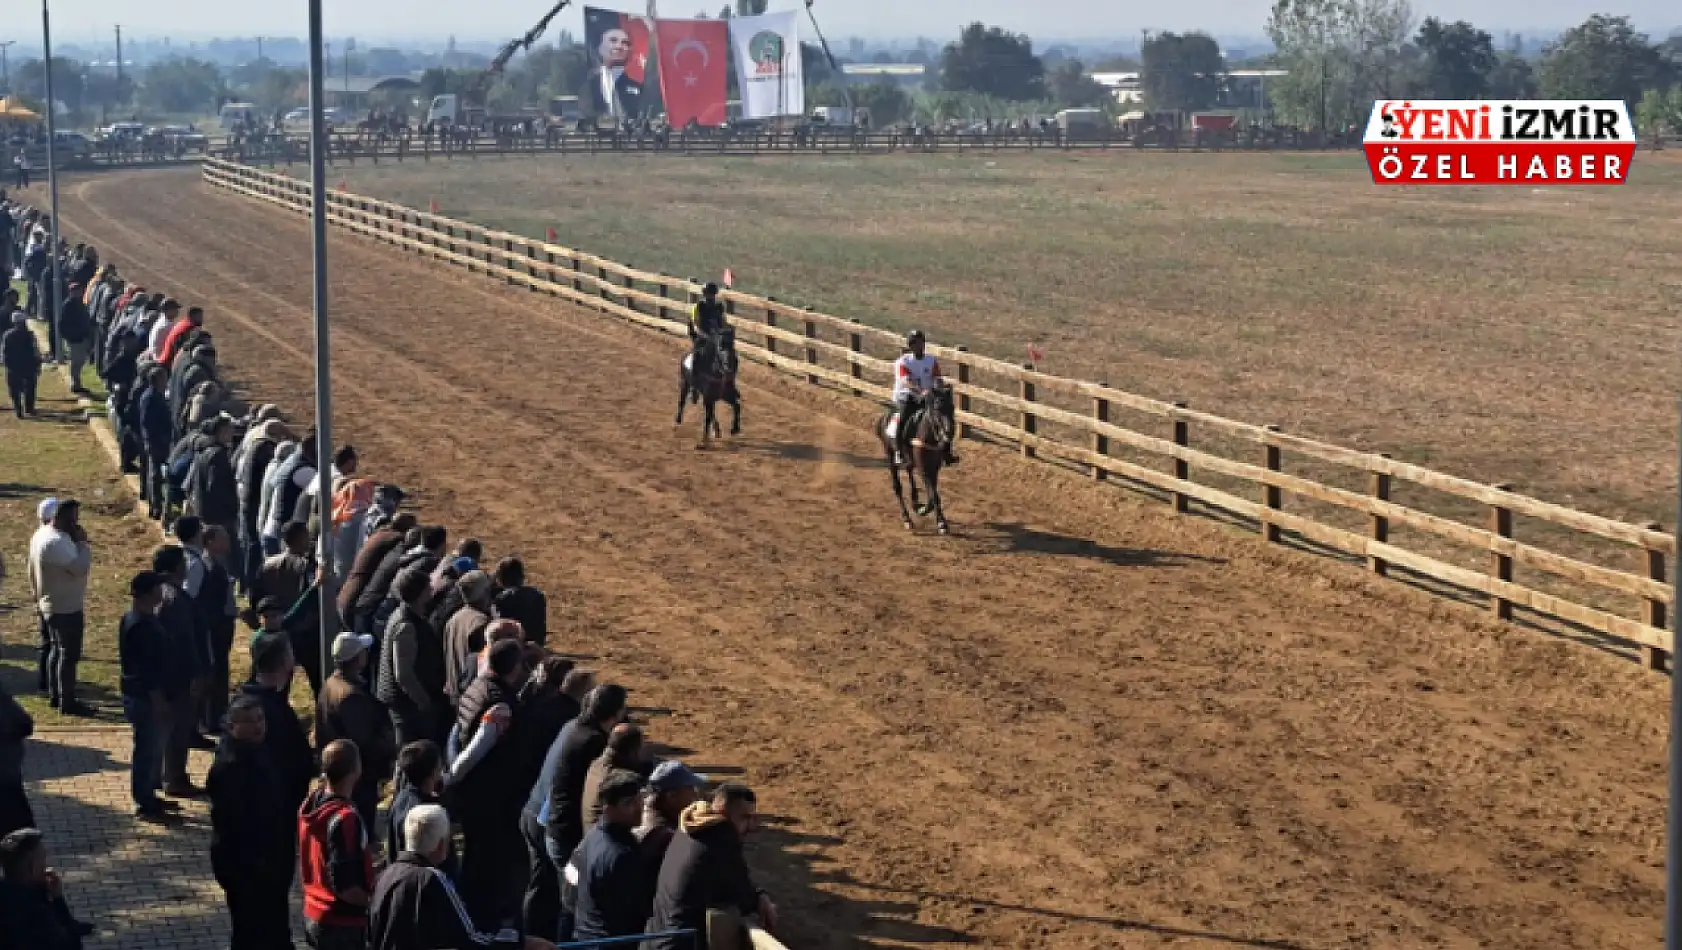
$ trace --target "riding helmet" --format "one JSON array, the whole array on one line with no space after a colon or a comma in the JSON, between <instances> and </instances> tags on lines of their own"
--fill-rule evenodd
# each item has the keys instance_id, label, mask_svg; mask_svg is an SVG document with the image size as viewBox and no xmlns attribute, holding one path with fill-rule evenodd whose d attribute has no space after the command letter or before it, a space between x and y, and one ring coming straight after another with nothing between
<instances>
[{"instance_id":1,"label":"riding helmet","mask_svg":"<svg viewBox=\"0 0 1682 950\"><path fill-rule=\"evenodd\" d=\"M920 330L914 329L907 334L906 341L906 345L910 346L916 343L925 341L924 333Z\"/></svg>"}]
</instances>

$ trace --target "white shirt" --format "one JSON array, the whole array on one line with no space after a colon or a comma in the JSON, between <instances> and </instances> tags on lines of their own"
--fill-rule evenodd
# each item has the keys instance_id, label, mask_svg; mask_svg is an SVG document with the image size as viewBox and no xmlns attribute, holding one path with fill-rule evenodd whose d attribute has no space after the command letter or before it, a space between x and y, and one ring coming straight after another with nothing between
<instances>
[{"instance_id":1,"label":"white shirt","mask_svg":"<svg viewBox=\"0 0 1682 950\"><path fill-rule=\"evenodd\" d=\"M623 68L603 68L602 73L603 99L607 106L609 115L616 117L620 116L622 112L622 107L617 94L617 81L624 73Z\"/></svg>"},{"instance_id":2,"label":"white shirt","mask_svg":"<svg viewBox=\"0 0 1682 950\"><path fill-rule=\"evenodd\" d=\"M933 355L926 354L920 359L909 353L904 353L896 361L892 397L894 402L902 404L911 393L932 389L935 380L941 376L938 362Z\"/></svg>"},{"instance_id":3,"label":"white shirt","mask_svg":"<svg viewBox=\"0 0 1682 950\"><path fill-rule=\"evenodd\" d=\"M91 549L87 544L74 541L68 534L50 525L43 525L31 537L28 561L30 581L39 612L47 616L76 613L83 611L91 564Z\"/></svg>"},{"instance_id":4,"label":"white shirt","mask_svg":"<svg viewBox=\"0 0 1682 950\"><path fill-rule=\"evenodd\" d=\"M175 322L166 317L158 320L151 328L148 339L148 349L153 358L161 361L162 353L165 341Z\"/></svg>"}]
</instances>

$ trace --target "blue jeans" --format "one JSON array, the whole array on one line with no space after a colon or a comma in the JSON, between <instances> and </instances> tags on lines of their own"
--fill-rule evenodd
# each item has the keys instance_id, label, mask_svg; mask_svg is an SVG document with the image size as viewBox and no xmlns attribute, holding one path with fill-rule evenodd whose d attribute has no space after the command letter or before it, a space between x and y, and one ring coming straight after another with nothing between
<instances>
[{"instance_id":1,"label":"blue jeans","mask_svg":"<svg viewBox=\"0 0 1682 950\"><path fill-rule=\"evenodd\" d=\"M131 771L131 796L138 807L153 807L159 804L157 790L161 782L164 730L158 718L161 712L149 696L123 696L124 715L133 728L133 751Z\"/></svg>"}]
</instances>

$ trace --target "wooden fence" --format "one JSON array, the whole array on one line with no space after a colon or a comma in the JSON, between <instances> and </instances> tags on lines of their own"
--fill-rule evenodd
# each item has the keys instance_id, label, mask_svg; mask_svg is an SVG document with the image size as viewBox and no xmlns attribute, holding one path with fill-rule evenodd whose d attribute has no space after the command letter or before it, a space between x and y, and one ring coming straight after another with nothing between
<instances>
[{"instance_id":1,"label":"wooden fence","mask_svg":"<svg viewBox=\"0 0 1682 950\"><path fill-rule=\"evenodd\" d=\"M1074 465L1096 480L1110 479L1155 494L1183 513L1194 503L1253 527L1263 542L1314 546L1362 563L1376 576L1401 576L1481 603L1497 619L1512 620L1517 610L1637 645L1648 669L1664 669L1674 641L1666 623L1673 601L1666 565L1676 556L1675 539L1656 524L1639 525L1606 518L1409 463L1207 413L1096 383L1060 377L951 346L929 346L956 379L960 434L1015 444L1023 455ZM327 197L330 222L355 233L601 311L656 331L680 337L701 282L640 269L571 248L337 191ZM743 356L816 384L886 400L892 360L902 351L900 334L769 298L724 291ZM213 158L203 165L206 183L308 215L309 183ZM1526 538L1517 538L1515 518L1525 518ZM1422 500L1404 505L1404 487ZM1420 542L1403 547L1398 532Z\"/></svg>"},{"instance_id":2,"label":"wooden fence","mask_svg":"<svg viewBox=\"0 0 1682 950\"><path fill-rule=\"evenodd\" d=\"M463 141L447 141L419 135L370 139L351 134L332 134L328 152L331 161L431 160L436 158L544 154L658 153L691 156L747 156L876 155L899 153L944 153L1114 150L1261 151L1321 150L1329 147L1320 136L1300 134L1264 138L1188 135L1174 141L1145 141L1105 130L1069 138L1054 132L1017 133L959 132L841 132L826 130L802 136L788 131L760 131L727 135L710 134L692 137L680 131L664 135L650 131L619 134L567 133L477 137ZM213 154L226 160L267 166L308 162L308 137L289 136L216 147Z\"/></svg>"}]
</instances>

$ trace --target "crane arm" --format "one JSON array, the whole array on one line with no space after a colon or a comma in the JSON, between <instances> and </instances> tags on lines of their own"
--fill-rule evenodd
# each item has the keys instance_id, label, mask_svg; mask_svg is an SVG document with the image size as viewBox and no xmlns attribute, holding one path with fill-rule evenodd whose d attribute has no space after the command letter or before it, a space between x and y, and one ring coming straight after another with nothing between
<instances>
[{"instance_id":1,"label":"crane arm","mask_svg":"<svg viewBox=\"0 0 1682 950\"><path fill-rule=\"evenodd\" d=\"M501 47L486 69L477 76L474 82L474 94L481 94L488 90L494 77L501 74L516 53L523 49L528 50L541 38L554 18L565 8L570 5L571 0L559 0L525 35L513 39Z\"/></svg>"}]
</instances>

